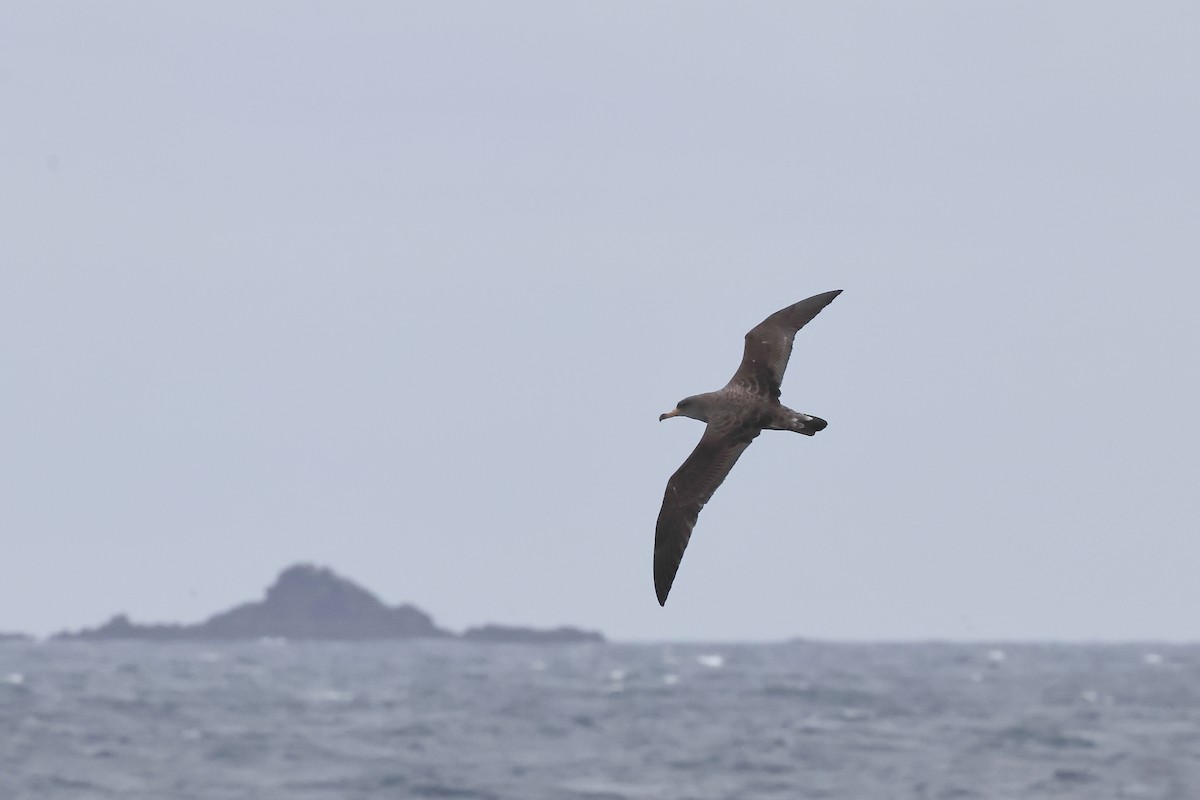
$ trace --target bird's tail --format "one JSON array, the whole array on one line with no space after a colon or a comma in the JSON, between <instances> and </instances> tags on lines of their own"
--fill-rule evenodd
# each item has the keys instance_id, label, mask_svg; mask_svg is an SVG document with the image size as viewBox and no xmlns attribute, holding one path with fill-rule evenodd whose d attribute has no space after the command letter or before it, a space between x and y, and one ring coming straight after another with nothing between
<instances>
[{"instance_id":1,"label":"bird's tail","mask_svg":"<svg viewBox=\"0 0 1200 800\"><path fill-rule=\"evenodd\" d=\"M778 429L787 430L811 436L827 427L827 421L821 418L801 412L797 412L789 410L780 422Z\"/></svg>"}]
</instances>

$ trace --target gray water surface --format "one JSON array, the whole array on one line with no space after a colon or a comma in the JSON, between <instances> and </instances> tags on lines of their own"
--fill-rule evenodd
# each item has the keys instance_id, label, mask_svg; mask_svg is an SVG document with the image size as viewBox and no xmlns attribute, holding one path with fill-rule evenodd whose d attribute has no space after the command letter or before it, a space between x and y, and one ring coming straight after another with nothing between
<instances>
[{"instance_id":1,"label":"gray water surface","mask_svg":"<svg viewBox=\"0 0 1200 800\"><path fill-rule=\"evenodd\" d=\"M709 799L762 798L1081 798L1200 799L1200 646L852 644L506 646L447 641L387 643L0 643L0 800L58 800L68 798L317 798Z\"/></svg>"}]
</instances>

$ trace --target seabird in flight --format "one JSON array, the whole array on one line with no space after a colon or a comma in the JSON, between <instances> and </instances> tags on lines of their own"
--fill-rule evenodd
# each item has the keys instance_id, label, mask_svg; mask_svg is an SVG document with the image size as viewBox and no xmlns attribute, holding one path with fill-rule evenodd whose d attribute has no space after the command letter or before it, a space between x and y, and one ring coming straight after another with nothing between
<instances>
[{"instance_id":1,"label":"seabird in flight","mask_svg":"<svg viewBox=\"0 0 1200 800\"><path fill-rule=\"evenodd\" d=\"M699 513L748 446L765 429L791 431L811 436L828 426L822 418L791 410L779 402L781 382L791 353L795 334L842 292L834 290L805 299L773 314L746 334L744 356L734 376L721 390L683 398L674 409L661 415L658 420L684 415L708 424L695 450L669 480L657 522L653 566L655 588L660 606L665 603Z\"/></svg>"}]
</instances>

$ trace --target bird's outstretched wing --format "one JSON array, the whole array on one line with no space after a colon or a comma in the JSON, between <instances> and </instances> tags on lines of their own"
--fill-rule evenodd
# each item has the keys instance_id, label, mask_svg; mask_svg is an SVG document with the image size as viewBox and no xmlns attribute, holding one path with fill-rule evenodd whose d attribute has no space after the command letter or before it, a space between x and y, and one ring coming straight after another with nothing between
<instances>
[{"instance_id":1,"label":"bird's outstretched wing","mask_svg":"<svg viewBox=\"0 0 1200 800\"><path fill-rule=\"evenodd\" d=\"M774 313L746 334L743 359L730 383L737 383L757 394L777 399L780 393L780 385L792 351L795 334L840 294L840 289L813 296Z\"/></svg>"},{"instance_id":2,"label":"bird's outstretched wing","mask_svg":"<svg viewBox=\"0 0 1200 800\"><path fill-rule=\"evenodd\" d=\"M710 424L696 447L668 482L656 527L653 566L655 588L660 605L664 605L700 511L727 476L738 459L760 431L753 429L721 432Z\"/></svg>"}]
</instances>

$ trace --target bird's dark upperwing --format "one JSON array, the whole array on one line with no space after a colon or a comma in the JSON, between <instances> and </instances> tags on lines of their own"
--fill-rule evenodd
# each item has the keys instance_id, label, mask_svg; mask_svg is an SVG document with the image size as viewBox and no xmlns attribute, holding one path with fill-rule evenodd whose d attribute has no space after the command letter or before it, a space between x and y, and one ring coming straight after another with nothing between
<instances>
[{"instance_id":1,"label":"bird's dark upperwing","mask_svg":"<svg viewBox=\"0 0 1200 800\"><path fill-rule=\"evenodd\" d=\"M730 382L740 384L757 394L772 398L778 398L782 380L792 350L795 334L840 294L840 289L813 296L774 313L746 334L743 360Z\"/></svg>"},{"instance_id":2,"label":"bird's dark upperwing","mask_svg":"<svg viewBox=\"0 0 1200 800\"><path fill-rule=\"evenodd\" d=\"M664 605L700 511L727 476L740 456L760 431L753 429L734 431L718 431L710 424L696 447L668 482L656 527L653 568L655 588L660 605Z\"/></svg>"}]
</instances>

